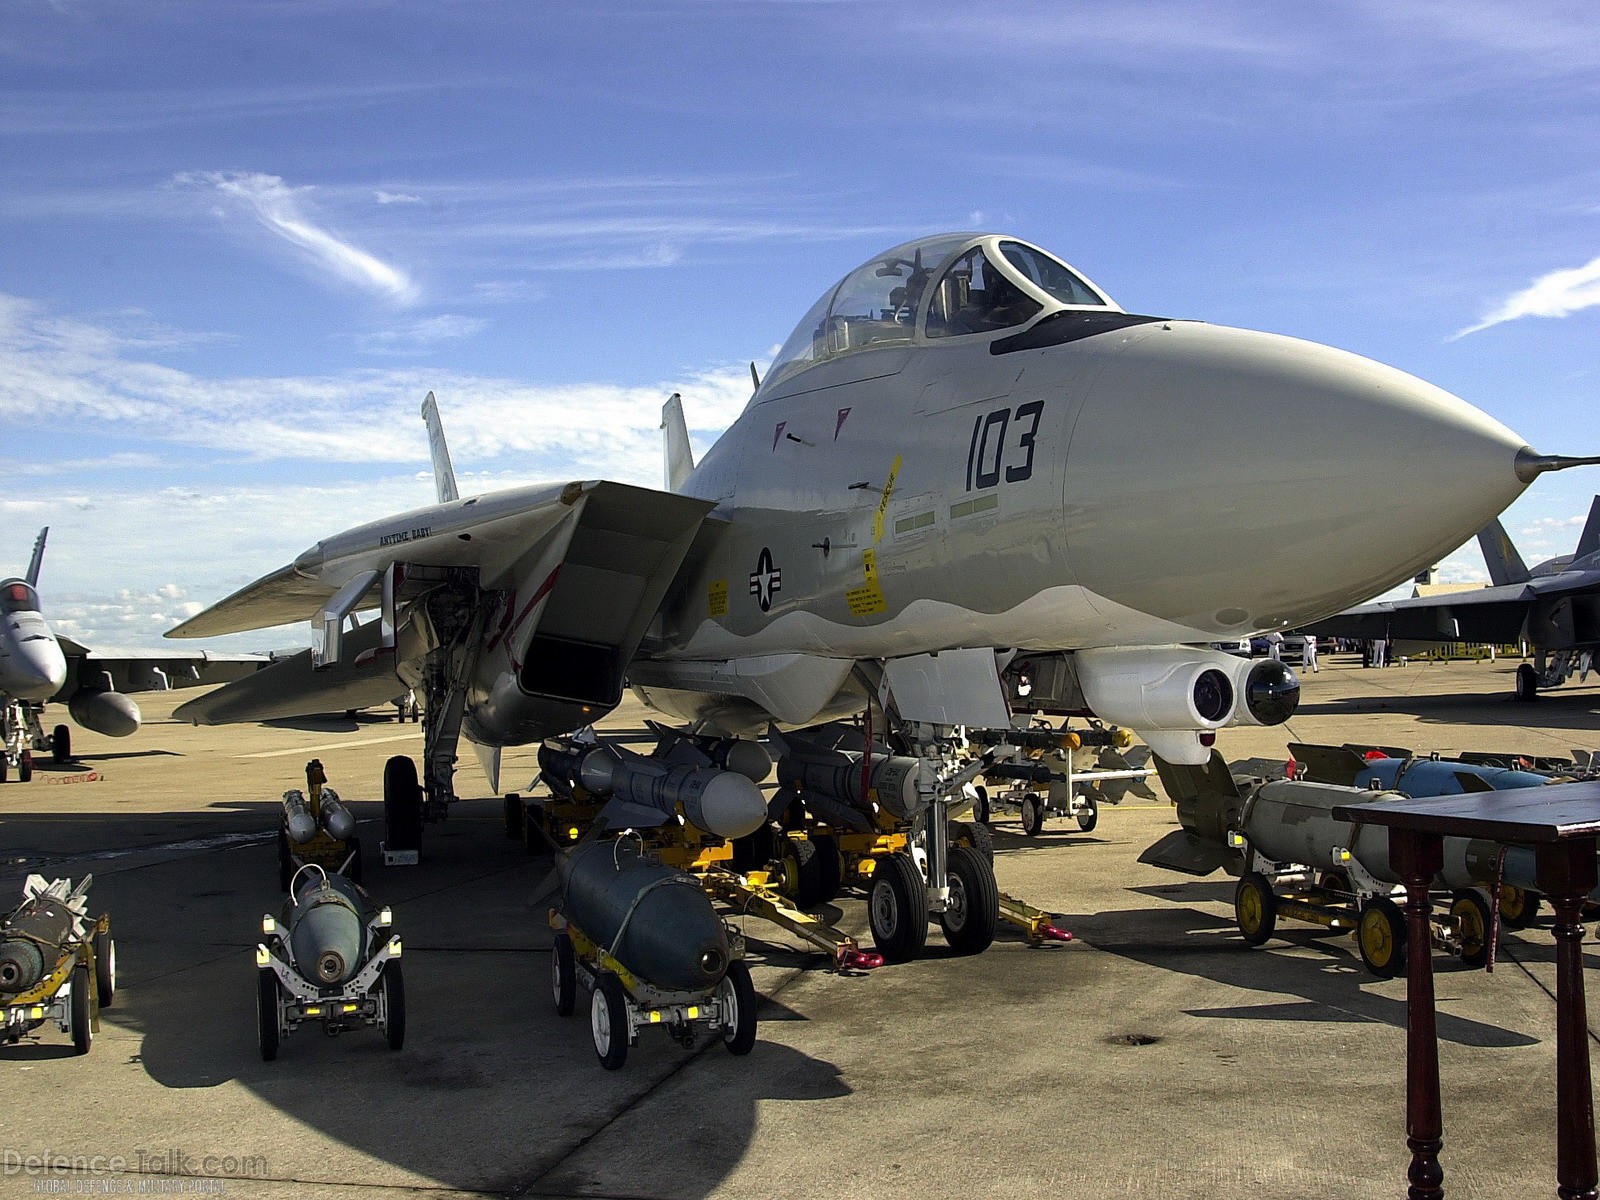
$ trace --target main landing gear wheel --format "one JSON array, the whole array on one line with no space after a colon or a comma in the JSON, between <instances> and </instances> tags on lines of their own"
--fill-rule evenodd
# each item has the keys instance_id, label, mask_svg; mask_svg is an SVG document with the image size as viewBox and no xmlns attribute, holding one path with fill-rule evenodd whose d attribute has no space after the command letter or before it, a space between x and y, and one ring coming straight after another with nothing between
<instances>
[{"instance_id":1,"label":"main landing gear wheel","mask_svg":"<svg viewBox=\"0 0 1600 1200\"><path fill-rule=\"evenodd\" d=\"M925 947L928 927L928 914L926 885L920 872L909 855L897 852L878 859L868 898L869 923L876 948L888 962L904 962L915 958Z\"/></svg>"},{"instance_id":2,"label":"main landing gear wheel","mask_svg":"<svg viewBox=\"0 0 1600 1200\"><path fill-rule=\"evenodd\" d=\"M1515 694L1517 701L1530 702L1537 698L1538 678L1538 672L1531 664L1523 663L1518 666L1515 675Z\"/></svg>"},{"instance_id":3,"label":"main landing gear wheel","mask_svg":"<svg viewBox=\"0 0 1600 1200\"><path fill-rule=\"evenodd\" d=\"M1357 942L1361 957L1368 970L1380 978L1393 978L1405 968L1407 949L1407 930L1404 917L1399 907L1389 898L1379 896L1370 900L1362 910L1357 929Z\"/></svg>"},{"instance_id":4,"label":"main landing gear wheel","mask_svg":"<svg viewBox=\"0 0 1600 1200\"><path fill-rule=\"evenodd\" d=\"M25 750L20 753L18 764L18 778L20 782L26 783L31 781L33 774L33 759L31 750Z\"/></svg>"},{"instance_id":5,"label":"main landing gear wheel","mask_svg":"<svg viewBox=\"0 0 1600 1200\"><path fill-rule=\"evenodd\" d=\"M1093 795L1086 794L1082 798L1084 806L1076 815L1076 821L1081 831L1086 833L1094 830L1098 823L1099 808L1098 803Z\"/></svg>"},{"instance_id":6,"label":"main landing gear wheel","mask_svg":"<svg viewBox=\"0 0 1600 1200\"><path fill-rule=\"evenodd\" d=\"M386 763L384 774L384 811L386 826L386 848L391 851L420 851L423 821L423 798L414 760L407 756L392 756Z\"/></svg>"},{"instance_id":7,"label":"main landing gear wheel","mask_svg":"<svg viewBox=\"0 0 1600 1200\"><path fill-rule=\"evenodd\" d=\"M1235 913L1237 926L1247 943L1257 947L1270 939L1275 931L1277 916L1277 898L1269 880L1261 873L1252 871L1245 874L1236 886L1235 899Z\"/></svg>"},{"instance_id":8,"label":"main landing gear wheel","mask_svg":"<svg viewBox=\"0 0 1600 1200\"><path fill-rule=\"evenodd\" d=\"M972 820L972 822L951 822L949 828L949 842L952 846L959 845L969 845L978 851L991 865L994 860L994 846L992 833L987 825Z\"/></svg>"},{"instance_id":9,"label":"main landing gear wheel","mask_svg":"<svg viewBox=\"0 0 1600 1200\"><path fill-rule=\"evenodd\" d=\"M91 981L89 968L85 965L79 965L73 971L70 1001L70 1021L72 1041L76 1054L86 1055L91 1049L93 1038L90 986Z\"/></svg>"},{"instance_id":10,"label":"main landing gear wheel","mask_svg":"<svg viewBox=\"0 0 1600 1200\"><path fill-rule=\"evenodd\" d=\"M602 1066L608 1070L618 1070L625 1064L629 1046L629 1026L626 993L617 975L609 971L602 971L597 975L591 1002L591 1031L596 1052Z\"/></svg>"},{"instance_id":11,"label":"main landing gear wheel","mask_svg":"<svg viewBox=\"0 0 1600 1200\"><path fill-rule=\"evenodd\" d=\"M939 917L947 942L958 954L967 955L980 953L992 944L998 924L999 912L998 889L991 864L976 848L956 845L950 849L947 869L949 893L945 911Z\"/></svg>"},{"instance_id":12,"label":"main landing gear wheel","mask_svg":"<svg viewBox=\"0 0 1600 1200\"><path fill-rule=\"evenodd\" d=\"M65 764L72 762L71 739L71 730L66 724L59 724L54 727L51 738L51 750L53 762L57 764Z\"/></svg>"},{"instance_id":13,"label":"main landing gear wheel","mask_svg":"<svg viewBox=\"0 0 1600 1200\"><path fill-rule=\"evenodd\" d=\"M570 935L560 930L555 936L551 959L552 991L557 1014L562 1017L571 1016L575 1009L576 995L576 980L575 949Z\"/></svg>"},{"instance_id":14,"label":"main landing gear wheel","mask_svg":"<svg viewBox=\"0 0 1600 1200\"><path fill-rule=\"evenodd\" d=\"M1456 890L1451 902L1450 915L1457 920L1460 945L1459 958L1464 965L1475 969L1487 966L1490 949L1489 931L1491 926L1491 914L1488 902L1482 893L1473 887Z\"/></svg>"},{"instance_id":15,"label":"main landing gear wheel","mask_svg":"<svg viewBox=\"0 0 1600 1200\"><path fill-rule=\"evenodd\" d=\"M278 982L275 972L270 968L260 968L258 972L258 987L257 1006L259 1051L262 1059L269 1062L275 1060L278 1052L280 1035L279 1024Z\"/></svg>"},{"instance_id":16,"label":"main landing gear wheel","mask_svg":"<svg viewBox=\"0 0 1600 1200\"><path fill-rule=\"evenodd\" d=\"M503 803L505 830L505 835L508 840L521 840L523 836L523 825L525 812L523 804L519 795L512 793L504 796Z\"/></svg>"},{"instance_id":17,"label":"main landing gear wheel","mask_svg":"<svg viewBox=\"0 0 1600 1200\"><path fill-rule=\"evenodd\" d=\"M1042 801L1037 795L1030 793L1024 797L1021 806L1021 822L1024 833L1030 837L1035 837L1042 831L1044 820L1044 810Z\"/></svg>"},{"instance_id":18,"label":"main landing gear wheel","mask_svg":"<svg viewBox=\"0 0 1600 1200\"><path fill-rule=\"evenodd\" d=\"M103 1009L111 1007L114 1002L116 987L116 948L114 939L107 933L97 933L93 939L93 951L99 1007Z\"/></svg>"},{"instance_id":19,"label":"main landing gear wheel","mask_svg":"<svg viewBox=\"0 0 1600 1200\"><path fill-rule=\"evenodd\" d=\"M1501 918L1506 925L1514 929L1524 929L1532 925L1537 918L1541 905L1541 897L1536 893L1511 885L1502 885L1500 889L1499 904Z\"/></svg>"},{"instance_id":20,"label":"main landing gear wheel","mask_svg":"<svg viewBox=\"0 0 1600 1200\"><path fill-rule=\"evenodd\" d=\"M389 1047L393 1052L401 1050L405 1040L406 1017L402 964L397 960L391 959L384 966L381 973L379 985L382 991L385 1017L383 1030Z\"/></svg>"},{"instance_id":21,"label":"main landing gear wheel","mask_svg":"<svg viewBox=\"0 0 1600 1200\"><path fill-rule=\"evenodd\" d=\"M723 1043L730 1052L736 1055L746 1055L753 1049L757 1035L757 1008L759 1003L748 966L741 960L734 960L730 964L717 990L717 999L731 1015L722 1032Z\"/></svg>"}]
</instances>

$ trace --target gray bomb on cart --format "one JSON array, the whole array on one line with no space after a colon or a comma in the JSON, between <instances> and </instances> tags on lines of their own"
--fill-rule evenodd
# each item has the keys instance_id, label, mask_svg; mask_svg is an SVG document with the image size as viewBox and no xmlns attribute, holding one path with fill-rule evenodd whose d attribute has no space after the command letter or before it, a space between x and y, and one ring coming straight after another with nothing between
<instances>
[{"instance_id":1,"label":"gray bomb on cart","mask_svg":"<svg viewBox=\"0 0 1600 1200\"><path fill-rule=\"evenodd\" d=\"M393 1050L401 1049L406 1034L401 938L394 932L389 908L373 908L366 893L352 881L312 863L300 867L291 881L289 898L279 916L265 915L261 923L263 939L256 947L259 1050L264 1061L275 1060L282 1038L307 1022L320 1023L330 1036L361 1027L376 1027Z\"/></svg>"},{"instance_id":2,"label":"gray bomb on cart","mask_svg":"<svg viewBox=\"0 0 1600 1200\"><path fill-rule=\"evenodd\" d=\"M286 892L298 869L308 863L314 863L330 874L342 874L358 885L362 879L361 842L355 834L356 821L335 790L327 786L327 775L319 759L306 762L306 790L291 789L283 794L278 840L279 888Z\"/></svg>"},{"instance_id":3,"label":"gray bomb on cart","mask_svg":"<svg viewBox=\"0 0 1600 1200\"><path fill-rule=\"evenodd\" d=\"M23 902L0 920L0 1040L14 1044L25 1034L49 1021L71 1037L77 1054L87 1054L99 1029L99 1009L112 1005L116 984L116 950L109 932L109 916L88 917L86 896L93 877L87 874L75 889L67 878L48 882L40 875L29 875L25 881Z\"/></svg>"},{"instance_id":4,"label":"gray bomb on cart","mask_svg":"<svg viewBox=\"0 0 1600 1200\"><path fill-rule=\"evenodd\" d=\"M552 952L552 990L557 1014L567 1016L575 1012L579 984L590 992L590 1030L600 1064L608 1070L620 1070L641 1029L660 1026L688 1049L702 1030L717 1034L732 1054L747 1055L756 1041L758 999L743 953L743 938L729 929L693 876L644 857L638 843L625 836L615 840L588 841L557 857L561 894L548 919L555 934Z\"/></svg>"}]
</instances>

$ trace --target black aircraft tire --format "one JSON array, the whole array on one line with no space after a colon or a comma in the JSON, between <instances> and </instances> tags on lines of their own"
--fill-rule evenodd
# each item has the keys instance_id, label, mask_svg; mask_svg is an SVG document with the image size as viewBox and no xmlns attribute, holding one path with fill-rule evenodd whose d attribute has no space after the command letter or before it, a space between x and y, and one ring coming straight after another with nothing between
<instances>
[{"instance_id":1,"label":"black aircraft tire","mask_svg":"<svg viewBox=\"0 0 1600 1200\"><path fill-rule=\"evenodd\" d=\"M1488 901L1477 888L1461 888L1453 894L1449 912L1458 922L1460 945L1459 957L1464 966L1475 969L1484 968L1488 963L1490 948L1489 934L1492 916Z\"/></svg>"},{"instance_id":2,"label":"black aircraft tire","mask_svg":"<svg viewBox=\"0 0 1600 1200\"><path fill-rule=\"evenodd\" d=\"M987 788L981 785L974 787L975 795L973 807L973 821L986 826L990 823L991 812Z\"/></svg>"},{"instance_id":3,"label":"black aircraft tire","mask_svg":"<svg viewBox=\"0 0 1600 1200\"><path fill-rule=\"evenodd\" d=\"M116 990L116 941L107 933L96 933L92 945L95 968L98 1002L101 1010L113 1006Z\"/></svg>"},{"instance_id":4,"label":"black aircraft tire","mask_svg":"<svg viewBox=\"0 0 1600 1200\"><path fill-rule=\"evenodd\" d=\"M23 750L19 757L18 766L18 780L24 783L31 782L33 775L33 762L31 750Z\"/></svg>"},{"instance_id":5,"label":"black aircraft tire","mask_svg":"<svg viewBox=\"0 0 1600 1200\"><path fill-rule=\"evenodd\" d=\"M992 832L987 825L976 821L969 822L950 822L949 839L952 846L959 844L969 845L980 853L991 865L994 860L994 845Z\"/></svg>"},{"instance_id":6,"label":"black aircraft tire","mask_svg":"<svg viewBox=\"0 0 1600 1200\"><path fill-rule=\"evenodd\" d=\"M939 917L948 944L957 954L968 955L981 953L993 943L999 920L999 893L992 866L975 847L957 846L950 849L948 867L950 898L946 911Z\"/></svg>"},{"instance_id":7,"label":"black aircraft tire","mask_svg":"<svg viewBox=\"0 0 1600 1200\"><path fill-rule=\"evenodd\" d=\"M402 963L391 958L383 967L379 985L382 989L385 1006L386 1018L385 1035L390 1051L400 1051L404 1044L406 1028L406 1012Z\"/></svg>"},{"instance_id":8,"label":"black aircraft tire","mask_svg":"<svg viewBox=\"0 0 1600 1200\"><path fill-rule=\"evenodd\" d=\"M1235 909L1236 923L1246 942L1253 946L1261 945L1271 938L1275 931L1277 915L1277 898L1269 880L1262 873L1251 871L1242 876L1235 890Z\"/></svg>"},{"instance_id":9,"label":"black aircraft tire","mask_svg":"<svg viewBox=\"0 0 1600 1200\"><path fill-rule=\"evenodd\" d=\"M626 993L618 976L610 971L601 971L597 976L591 1002L591 1029L596 1052L602 1067L608 1070L619 1070L625 1063L629 1047L629 1025Z\"/></svg>"},{"instance_id":10,"label":"black aircraft tire","mask_svg":"<svg viewBox=\"0 0 1600 1200\"><path fill-rule=\"evenodd\" d=\"M816 897L815 903L819 905L831 903L840 894L843 884L843 862L837 839L833 835L819 834L813 836L812 842L817 850L813 860L814 882Z\"/></svg>"},{"instance_id":11,"label":"black aircraft tire","mask_svg":"<svg viewBox=\"0 0 1600 1200\"><path fill-rule=\"evenodd\" d=\"M1538 689L1538 672L1531 664L1523 663L1518 666L1515 675L1515 695L1517 700L1524 702L1531 702L1537 699Z\"/></svg>"},{"instance_id":12,"label":"black aircraft tire","mask_svg":"<svg viewBox=\"0 0 1600 1200\"><path fill-rule=\"evenodd\" d=\"M70 1018L71 1034L75 1053L82 1056L90 1051L93 1039L91 998L90 994L91 980L89 968L81 964L73 971L70 1004Z\"/></svg>"},{"instance_id":13,"label":"black aircraft tire","mask_svg":"<svg viewBox=\"0 0 1600 1200\"><path fill-rule=\"evenodd\" d=\"M753 1049L757 1036L759 998L756 993L748 966L741 960L736 959L729 964L719 991L724 999L731 1000L734 1011L734 1019L731 1025L725 1026L722 1034L724 1045L733 1055L746 1055Z\"/></svg>"},{"instance_id":14,"label":"black aircraft tire","mask_svg":"<svg viewBox=\"0 0 1600 1200\"><path fill-rule=\"evenodd\" d=\"M1393 978L1405 969L1407 949L1407 928L1404 916L1398 906L1389 898L1380 896L1372 898L1362 910L1357 930L1357 944L1363 962L1371 973L1380 978Z\"/></svg>"},{"instance_id":15,"label":"black aircraft tire","mask_svg":"<svg viewBox=\"0 0 1600 1200\"><path fill-rule=\"evenodd\" d=\"M53 761L57 764L64 764L72 762L71 735L70 727L64 724L57 724L53 730L51 740L51 751Z\"/></svg>"},{"instance_id":16,"label":"black aircraft tire","mask_svg":"<svg viewBox=\"0 0 1600 1200\"><path fill-rule=\"evenodd\" d=\"M1021 806L1021 822L1024 833L1030 837L1036 837L1042 831L1044 823L1044 810L1042 800L1032 792L1024 796Z\"/></svg>"},{"instance_id":17,"label":"black aircraft tire","mask_svg":"<svg viewBox=\"0 0 1600 1200\"><path fill-rule=\"evenodd\" d=\"M569 1017L575 1011L577 987L576 980L575 950L571 937L564 931L558 931L555 935L551 958L552 992L557 1016Z\"/></svg>"},{"instance_id":18,"label":"black aircraft tire","mask_svg":"<svg viewBox=\"0 0 1600 1200\"><path fill-rule=\"evenodd\" d=\"M899 852L877 858L868 897L869 923L876 948L889 962L903 962L913 960L925 947L928 928L928 915L926 885L918 868L909 855Z\"/></svg>"},{"instance_id":19,"label":"black aircraft tire","mask_svg":"<svg viewBox=\"0 0 1600 1200\"><path fill-rule=\"evenodd\" d=\"M389 758L385 766L383 787L386 830L386 848L391 851L402 850L421 850L423 822L423 799L415 762L410 756L397 755Z\"/></svg>"},{"instance_id":20,"label":"black aircraft tire","mask_svg":"<svg viewBox=\"0 0 1600 1200\"><path fill-rule=\"evenodd\" d=\"M505 833L506 839L515 841L523 839L523 827L525 812L523 804L519 795L512 793L504 796L503 802Z\"/></svg>"},{"instance_id":21,"label":"black aircraft tire","mask_svg":"<svg viewBox=\"0 0 1600 1200\"><path fill-rule=\"evenodd\" d=\"M279 1047L278 982L275 972L269 968L260 968L258 972L257 1016L258 1020L258 1042L261 1059L269 1062L276 1059Z\"/></svg>"}]
</instances>

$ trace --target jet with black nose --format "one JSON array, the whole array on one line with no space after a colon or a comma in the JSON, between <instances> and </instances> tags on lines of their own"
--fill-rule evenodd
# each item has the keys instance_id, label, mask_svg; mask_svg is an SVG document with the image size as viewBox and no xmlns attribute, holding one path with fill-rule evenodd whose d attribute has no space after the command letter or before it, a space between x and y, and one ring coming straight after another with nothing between
<instances>
[{"instance_id":1,"label":"jet with black nose","mask_svg":"<svg viewBox=\"0 0 1600 1200\"><path fill-rule=\"evenodd\" d=\"M204 682L222 682L265 664L266 656L184 652L94 651L54 632L42 614L37 588L49 527L40 531L26 576L0 580L0 730L5 744L0 759L0 782L6 781L14 770L23 783L32 779L35 752L48 752L56 763L72 762L70 726L59 723L47 734L41 721L46 702L65 702L73 720L87 729L111 736L128 736L140 726L140 710L126 692Z\"/></svg>"},{"instance_id":2,"label":"jet with black nose","mask_svg":"<svg viewBox=\"0 0 1600 1200\"><path fill-rule=\"evenodd\" d=\"M663 408L665 487L579 480L460 498L431 393L425 405L439 502L333 536L170 632L173 637L210 636L311 618L314 649L180 708L194 722L255 720L387 701L400 683L418 690L427 708L423 765L395 759L385 775L393 845L413 837L453 799L457 738L467 735L497 791L500 747L571 736L616 706L626 686L696 739L756 738L770 726L801 728L875 708L902 750L933 764L917 780L918 803L936 811L950 801L949 730L1006 728L1027 711L1088 714L1135 731L1169 762L1204 763L1225 726L1284 722L1298 699L1298 680L1281 664L1244 661L1203 648L1206 642L1305 625L1400 581L1472 535L1558 459L1542 458L1494 418L1420 379L1352 354L1297 339L1124 310L1086 275L1032 244L1000 234L958 233L918 239L875 256L825 291L782 346L743 412L696 464L678 396ZM929 850L930 904L947 892L938 847Z\"/></svg>"}]
</instances>

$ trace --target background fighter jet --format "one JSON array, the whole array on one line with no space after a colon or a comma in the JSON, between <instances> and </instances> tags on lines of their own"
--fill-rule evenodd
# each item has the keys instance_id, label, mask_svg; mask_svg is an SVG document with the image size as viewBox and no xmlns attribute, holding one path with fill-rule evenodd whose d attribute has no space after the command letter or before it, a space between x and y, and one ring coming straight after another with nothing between
<instances>
[{"instance_id":1,"label":"background fighter jet","mask_svg":"<svg viewBox=\"0 0 1600 1200\"><path fill-rule=\"evenodd\" d=\"M1596 496L1574 554L1552 558L1529 569L1497 518L1477 535L1494 586L1479 590L1373 603L1356 607L1307 628L1310 633L1337 637L1505 645L1526 642L1535 649L1535 664L1521 663L1515 675L1516 696L1523 701L1535 700L1538 690L1557 687L1580 668L1586 672L1600 640L1600 498Z\"/></svg>"},{"instance_id":2,"label":"background fighter jet","mask_svg":"<svg viewBox=\"0 0 1600 1200\"><path fill-rule=\"evenodd\" d=\"M24 783L32 778L34 751L49 752L58 764L72 760L70 727L61 723L45 734L41 719L46 701L66 702L71 718L85 728L110 736L128 736L138 729L141 717L137 705L124 693L230 680L266 664L268 658L258 655L221 655L203 651L153 653L136 651L93 651L71 639L55 634L42 616L37 588L49 527L39 533L25 577L0 580L0 701L3 705L4 754L0 759L0 782L5 782L13 768Z\"/></svg>"},{"instance_id":3,"label":"background fighter jet","mask_svg":"<svg viewBox=\"0 0 1600 1200\"><path fill-rule=\"evenodd\" d=\"M613 708L626 686L695 733L746 738L881 707L890 735L935 768L918 784L930 801L929 903L945 892L941 851L952 727L1009 728L1014 708L1086 714L1135 730L1169 762L1205 763L1217 730L1232 723L1279 723L1293 713L1299 683L1281 663L1247 661L1203 647L1208 641L1300 626L1407 577L1469 537L1541 473L1576 461L1540 457L1506 427L1441 389L1361 357L1291 338L1122 311L1094 282L1038 248L1002 235L961 233L925 238L876 256L824 293L782 347L743 413L696 466L676 396L664 409L668 491L580 480L459 499L430 403L438 504L337 534L170 632L176 638L225 634L311 617L315 648L180 708L196 722L242 721L387 701L398 676L426 702L423 788L409 759L391 760L384 787L391 845L402 845L450 801L458 733L466 732L496 786L499 748L569 734ZM1319 451L1337 430L1345 453L1332 463ZM1405 449L1420 442L1434 449L1420 466ZM346 629L356 612L377 608L378 619Z\"/></svg>"}]
</instances>

